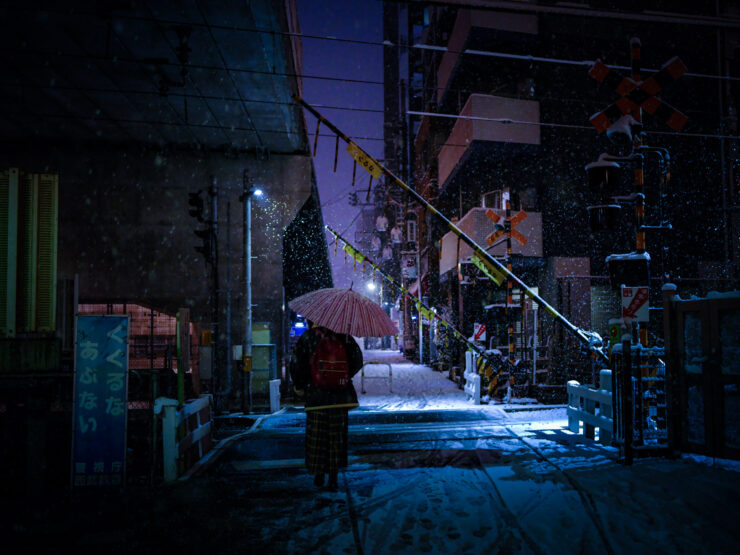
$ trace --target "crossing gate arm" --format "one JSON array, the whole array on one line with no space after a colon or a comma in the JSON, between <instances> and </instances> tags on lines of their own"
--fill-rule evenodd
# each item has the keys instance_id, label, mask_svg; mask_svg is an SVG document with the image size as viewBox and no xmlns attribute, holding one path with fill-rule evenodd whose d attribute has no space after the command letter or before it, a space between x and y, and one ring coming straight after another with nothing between
<instances>
[{"instance_id":1,"label":"crossing gate arm","mask_svg":"<svg viewBox=\"0 0 740 555\"><path fill-rule=\"evenodd\" d=\"M517 276L509 270L441 213L436 208L379 162L363 151L365 156L372 160L387 178L403 189L416 201L445 223L447 227L473 250L473 254L495 267L498 272L506 276L531 299L541 306L561 325L590 351L594 352L604 363L608 363L608 357L601 347L601 338L597 333L584 330L575 326L530 288ZM301 98L295 95L292 97L323 123L340 138L349 144L356 145L351 139Z\"/></svg>"},{"instance_id":2,"label":"crossing gate arm","mask_svg":"<svg viewBox=\"0 0 740 555\"><path fill-rule=\"evenodd\" d=\"M369 362L365 362L361 369L361 391L363 394L366 393L364 385L365 375L364 368L368 365L383 365L388 367L389 392L393 393L392 392L392 366L390 363L376 362L373 361ZM368 376L368 379L385 379L385 376Z\"/></svg>"}]
</instances>

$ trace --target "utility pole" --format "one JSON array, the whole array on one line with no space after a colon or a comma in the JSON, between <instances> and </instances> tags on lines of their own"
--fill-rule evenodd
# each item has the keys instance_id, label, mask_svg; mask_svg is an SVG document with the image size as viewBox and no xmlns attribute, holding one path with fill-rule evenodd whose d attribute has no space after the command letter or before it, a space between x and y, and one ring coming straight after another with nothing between
<instances>
[{"instance_id":1,"label":"utility pole","mask_svg":"<svg viewBox=\"0 0 740 555\"><path fill-rule=\"evenodd\" d=\"M212 376L216 374L219 370L219 348L220 344L219 331L219 300L218 296L219 288L218 257L218 183L216 177L212 175L211 180L211 186L209 193L212 202L211 221L212 289L212 318L213 326L212 349Z\"/></svg>"},{"instance_id":2,"label":"utility pole","mask_svg":"<svg viewBox=\"0 0 740 555\"><path fill-rule=\"evenodd\" d=\"M416 269L418 288L418 298L422 299L422 279L420 269L420 240L418 226L417 228L416 255ZM423 364L423 327L422 314L421 310L417 310L417 315L419 323L419 364Z\"/></svg>"},{"instance_id":3,"label":"utility pole","mask_svg":"<svg viewBox=\"0 0 740 555\"><path fill-rule=\"evenodd\" d=\"M252 383L251 369L252 355L252 310L251 287L251 196L248 172L245 168L243 175L243 191L241 200L244 204L243 225L244 255L245 288L244 293L245 304L244 309L242 353L242 383L247 386L242 388L243 398L242 406L244 406L244 395L248 398L247 410L251 413L252 397L251 387Z\"/></svg>"},{"instance_id":4,"label":"utility pole","mask_svg":"<svg viewBox=\"0 0 740 555\"><path fill-rule=\"evenodd\" d=\"M257 187L251 186L247 170L245 169L243 175L243 192L240 199L244 204L243 236L244 240L245 275L245 293L244 330L242 353L243 370L244 374L243 380L246 384L248 400L248 412L252 412L252 325L253 321L252 310L252 271L251 262L252 258L251 245L251 199L253 195L262 196L262 190Z\"/></svg>"},{"instance_id":5,"label":"utility pole","mask_svg":"<svg viewBox=\"0 0 740 555\"><path fill-rule=\"evenodd\" d=\"M212 202L209 219L205 220L205 203L202 195L203 189L193 193L189 193L189 214L199 222L207 224L204 229L194 229L195 235L201 239L202 244L195 247L196 252L201 253L206 264L210 266L212 285L209 294L212 310L212 329L211 366L212 370L210 390L215 393L216 389L215 376L218 366L218 357L217 352L219 328L218 289L219 284L218 275L218 188L216 178L211 176L211 185L207 192Z\"/></svg>"}]
</instances>

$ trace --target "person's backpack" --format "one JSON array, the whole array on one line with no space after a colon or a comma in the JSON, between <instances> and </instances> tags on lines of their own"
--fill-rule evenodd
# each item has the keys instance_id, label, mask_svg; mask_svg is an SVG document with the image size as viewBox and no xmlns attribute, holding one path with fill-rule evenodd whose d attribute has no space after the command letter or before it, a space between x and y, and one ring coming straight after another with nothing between
<instances>
[{"instance_id":1,"label":"person's backpack","mask_svg":"<svg viewBox=\"0 0 740 555\"><path fill-rule=\"evenodd\" d=\"M314 385L323 389L343 389L347 387L350 381L349 370L349 362L344 344L337 335L329 330L316 329L319 335L319 341L311 357L311 380Z\"/></svg>"}]
</instances>

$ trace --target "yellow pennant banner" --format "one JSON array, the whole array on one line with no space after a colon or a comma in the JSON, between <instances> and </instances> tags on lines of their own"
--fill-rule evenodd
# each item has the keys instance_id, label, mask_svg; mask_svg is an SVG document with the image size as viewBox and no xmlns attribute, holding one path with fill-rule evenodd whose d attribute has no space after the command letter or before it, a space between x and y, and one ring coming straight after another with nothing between
<instances>
[{"instance_id":1,"label":"yellow pennant banner","mask_svg":"<svg viewBox=\"0 0 740 555\"><path fill-rule=\"evenodd\" d=\"M343 248L344 251L357 262L361 263L365 260L365 256L350 246L345 244Z\"/></svg>"},{"instance_id":2,"label":"yellow pennant banner","mask_svg":"<svg viewBox=\"0 0 740 555\"><path fill-rule=\"evenodd\" d=\"M505 278L505 275L489 262L480 258L474 254L471 260L476 267L478 268L498 285L501 285Z\"/></svg>"},{"instance_id":3,"label":"yellow pennant banner","mask_svg":"<svg viewBox=\"0 0 740 555\"><path fill-rule=\"evenodd\" d=\"M347 150L352 157L356 160L359 165L372 175L374 179L379 178L383 173L380 165L371 157L362 150L357 144L352 141L350 141L347 147Z\"/></svg>"},{"instance_id":4,"label":"yellow pennant banner","mask_svg":"<svg viewBox=\"0 0 740 555\"><path fill-rule=\"evenodd\" d=\"M436 315L432 310L425 307L419 302L417 302L416 305L417 311L425 318L430 321L436 317Z\"/></svg>"}]
</instances>

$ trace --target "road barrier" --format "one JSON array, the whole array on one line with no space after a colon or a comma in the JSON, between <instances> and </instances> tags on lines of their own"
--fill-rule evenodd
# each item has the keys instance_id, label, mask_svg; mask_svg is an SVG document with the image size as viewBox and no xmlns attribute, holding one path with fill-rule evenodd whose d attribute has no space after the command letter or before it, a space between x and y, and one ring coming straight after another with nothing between
<instances>
[{"instance_id":1,"label":"road barrier","mask_svg":"<svg viewBox=\"0 0 740 555\"><path fill-rule=\"evenodd\" d=\"M184 475L202 458L209 452L212 446L212 420L211 415L212 395L202 395L196 399L188 400L181 409L177 408L178 404L176 400L164 397L160 397L155 400L154 411L155 415L162 415L163 465L165 482L171 482Z\"/></svg>"},{"instance_id":2,"label":"road barrier","mask_svg":"<svg viewBox=\"0 0 740 555\"><path fill-rule=\"evenodd\" d=\"M280 410L280 402L281 396L280 391L281 379L274 379L269 381L270 407L270 412L274 413Z\"/></svg>"},{"instance_id":3,"label":"road barrier","mask_svg":"<svg viewBox=\"0 0 740 555\"><path fill-rule=\"evenodd\" d=\"M467 351L465 355L465 373L464 371L465 384L464 389L467 399L473 399L474 404L481 404L481 377L476 370L476 360L478 356L476 352Z\"/></svg>"},{"instance_id":4,"label":"road barrier","mask_svg":"<svg viewBox=\"0 0 740 555\"><path fill-rule=\"evenodd\" d=\"M370 365L383 365L388 367L388 374L387 378L389 381L389 392L393 393L392 392L392 367L390 363L376 362L365 362L361 369L361 390L363 394L366 393L364 384L365 376L365 366ZM368 379L386 379L386 376L367 376Z\"/></svg>"},{"instance_id":5,"label":"road barrier","mask_svg":"<svg viewBox=\"0 0 740 555\"><path fill-rule=\"evenodd\" d=\"M569 430L575 433L580 433L580 423L583 422L584 434L587 438L594 439L595 435L595 429L599 428L599 443L611 444L613 433L613 411L612 372L608 369L601 369L600 374L600 389L594 389L586 385L582 385L573 379L567 382L568 405L567 409Z\"/></svg>"}]
</instances>

